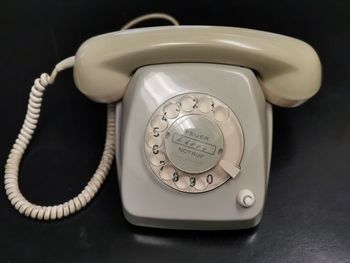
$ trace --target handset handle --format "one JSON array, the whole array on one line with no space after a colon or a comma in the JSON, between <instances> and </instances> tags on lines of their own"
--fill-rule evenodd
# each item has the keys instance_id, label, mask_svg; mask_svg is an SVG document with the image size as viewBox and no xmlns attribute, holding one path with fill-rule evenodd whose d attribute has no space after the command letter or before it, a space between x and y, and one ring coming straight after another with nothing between
<instances>
[{"instance_id":1,"label":"handset handle","mask_svg":"<svg viewBox=\"0 0 350 263\"><path fill-rule=\"evenodd\" d=\"M191 62L206 63L216 63L243 66L255 70L267 100L272 103L280 106L289 107L298 106L314 95L319 90L321 83L321 65L317 54L311 46L304 42L294 38L256 30L228 27L206 26L165 26L149 28L134 29L106 34L92 38L83 43L76 55L76 63L74 67L74 77L77 86L84 94L95 101L108 103L120 100L123 95L130 78L137 68L147 65L169 63Z\"/></svg>"}]
</instances>

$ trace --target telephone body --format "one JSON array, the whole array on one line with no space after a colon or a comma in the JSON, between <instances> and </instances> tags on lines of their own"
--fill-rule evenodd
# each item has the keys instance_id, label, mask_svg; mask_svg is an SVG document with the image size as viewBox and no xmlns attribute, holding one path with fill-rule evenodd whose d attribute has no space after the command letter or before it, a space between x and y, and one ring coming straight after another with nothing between
<instances>
[{"instance_id":1,"label":"telephone body","mask_svg":"<svg viewBox=\"0 0 350 263\"><path fill-rule=\"evenodd\" d=\"M168 228L193 229L227 229L252 227L258 223L261 217L267 186L271 153L272 125L272 114L271 105L267 103L254 73L248 69L235 66L200 63L178 63L142 67L134 74L121 103L116 107L121 121L116 126L121 132L117 142L120 154L116 156L120 188L125 216L132 224ZM166 122L171 122L155 137L150 123L157 122L161 112L172 111ZM238 196L243 190L249 190L254 200L252 205L241 203ZM216 148L224 148L224 153L216 157L211 154ZM220 162L222 157L230 162L231 167L222 167ZM153 146L160 143L159 153L153 155ZM209 150L196 149L197 145L209 146ZM164 166L157 162L158 155L165 162ZM221 131L220 138L211 138L216 133ZM233 152L229 152L229 147L234 147ZM186 102L193 104L187 108ZM219 139L226 141L222 145ZM197 108L192 110L194 103ZM207 118L211 123L205 123ZM216 163L213 168L211 162Z\"/></svg>"},{"instance_id":2,"label":"telephone body","mask_svg":"<svg viewBox=\"0 0 350 263\"><path fill-rule=\"evenodd\" d=\"M317 93L321 83L321 65L317 54L308 44L296 39L271 33L247 29L209 26L164 26L121 31L92 38L83 43L75 56L57 65L51 76L43 76L38 81L32 100L39 105L39 94L47 85L52 83L58 71L73 66L75 83L82 93L96 102L116 103L116 108L109 111L108 128L115 127L116 133L107 130L107 141L103 158L97 171L82 192L75 198L57 206L43 207L32 204L21 195L18 186L18 168L22 154L30 140L24 141L20 135L10 154L5 173L5 188L11 202L21 213L36 219L53 219L62 218L81 209L91 200L103 182L111 164L115 144L118 179L125 217L131 224L158 228L211 230L220 229L238 229L254 227L261 221L269 177L272 139L272 104L284 107L296 107Z\"/></svg>"}]
</instances>

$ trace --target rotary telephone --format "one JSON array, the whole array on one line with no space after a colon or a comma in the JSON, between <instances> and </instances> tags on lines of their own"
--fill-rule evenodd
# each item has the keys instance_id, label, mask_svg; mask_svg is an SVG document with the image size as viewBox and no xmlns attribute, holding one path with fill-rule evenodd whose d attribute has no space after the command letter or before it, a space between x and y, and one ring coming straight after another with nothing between
<instances>
[{"instance_id":1,"label":"rotary telephone","mask_svg":"<svg viewBox=\"0 0 350 263\"><path fill-rule=\"evenodd\" d=\"M125 217L132 224L151 227L179 229L236 229L249 228L258 224L261 218L268 184L272 139L272 104L284 107L295 107L305 102L317 92L321 83L321 66L317 54L308 44L293 38L271 33L241 28L210 26L180 26L174 18L165 14L150 14L133 20L119 31L91 38L81 45L74 57L68 58L57 64L51 75L43 74L35 81L31 91L25 121L9 155L5 169L5 189L11 204L22 214L34 219L54 220L66 217L85 207L97 193L108 173L116 151L118 178ZM77 196L61 204L53 206L41 206L32 203L23 196L18 186L18 174L21 159L33 135L38 122L43 94L47 86L53 83L58 72L73 67L75 83L80 91L94 101L108 104L106 143L99 166L89 182ZM128 29L137 23L150 18L164 18L175 25L136 29Z\"/></svg>"}]
</instances>

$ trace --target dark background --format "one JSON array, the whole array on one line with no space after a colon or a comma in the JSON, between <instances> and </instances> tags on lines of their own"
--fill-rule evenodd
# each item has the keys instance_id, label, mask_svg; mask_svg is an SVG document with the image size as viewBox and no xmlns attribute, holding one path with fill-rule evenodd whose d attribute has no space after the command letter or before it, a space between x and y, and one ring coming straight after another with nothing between
<instances>
[{"instance_id":1,"label":"dark background","mask_svg":"<svg viewBox=\"0 0 350 263\"><path fill-rule=\"evenodd\" d=\"M122 214L119 192L114 167L101 191L88 207L76 215L57 222L37 222L21 216L10 205L3 190L0 191L0 262L242 262L350 262L350 90L349 85L350 1L270 1L216 1L212 0L194 1L153 1L97 1L75 0L53 1L14 1L0 2L0 110L2 114L0 144L0 162L2 166L22 124L30 88L35 78L43 72L49 72L58 61L74 54L81 43L90 37L115 30L134 17L145 13L158 11L167 12L177 17L182 24L201 24L245 27L275 32L299 38L311 44L319 53L324 71L322 88L314 98L299 108L291 109L274 108L274 140L271 176L264 215L260 225L253 230L207 232L158 230L135 227L127 223ZM77 194L89 179L98 163L104 142L105 106L90 101L78 92L69 71L61 74L55 84L47 91L39 127L22 164L20 186L25 195L34 202L48 205L63 201Z\"/></svg>"}]
</instances>

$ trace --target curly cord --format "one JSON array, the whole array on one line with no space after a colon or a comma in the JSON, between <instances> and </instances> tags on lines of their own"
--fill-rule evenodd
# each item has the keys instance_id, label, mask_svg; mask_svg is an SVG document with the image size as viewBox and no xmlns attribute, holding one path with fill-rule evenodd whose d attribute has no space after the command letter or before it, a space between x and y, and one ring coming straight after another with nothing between
<instances>
[{"instance_id":1,"label":"curly cord","mask_svg":"<svg viewBox=\"0 0 350 263\"><path fill-rule=\"evenodd\" d=\"M5 168L5 187L7 196L11 203L20 213L32 218L36 219L53 220L62 218L74 213L87 205L96 194L104 181L110 169L114 156L115 113L114 105L108 105L107 127L106 140L101 160L96 171L90 180L81 192L75 197L61 204L50 206L42 206L31 203L23 196L19 188L18 181L18 176L19 166L23 155L36 129L42 104L42 97L48 85L53 84L58 72L74 66L74 57L70 57L57 64L51 75L45 73L35 80L30 93L27 113L21 130L10 152Z\"/></svg>"},{"instance_id":2,"label":"curly cord","mask_svg":"<svg viewBox=\"0 0 350 263\"><path fill-rule=\"evenodd\" d=\"M137 17L126 24L121 28L121 30L125 30L130 28L141 22L148 20L155 19L161 19L166 20L173 24L173 25L178 26L179 24L179 22L173 17L167 14L161 13L152 13Z\"/></svg>"},{"instance_id":3,"label":"curly cord","mask_svg":"<svg viewBox=\"0 0 350 263\"><path fill-rule=\"evenodd\" d=\"M40 77L35 80L30 93L25 119L19 134L9 154L5 167L4 183L7 196L13 206L22 214L33 219L44 220L51 220L60 219L68 216L78 211L87 205L97 193L107 176L114 158L115 146L115 125L116 121L115 108L115 104L109 104L107 108L107 125L106 138L101 160L95 172L83 190L75 197L63 203L52 206L42 206L34 204L27 200L20 191L18 182L20 162L27 147L31 140L36 128L40 114L44 92L49 85L53 84L58 73L63 70L74 66L74 56L62 60L57 64L51 74L43 73ZM145 20L157 18L168 20L176 25L179 23L169 15L156 13L139 17L133 20L123 27L122 30L127 29Z\"/></svg>"}]
</instances>

